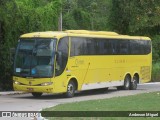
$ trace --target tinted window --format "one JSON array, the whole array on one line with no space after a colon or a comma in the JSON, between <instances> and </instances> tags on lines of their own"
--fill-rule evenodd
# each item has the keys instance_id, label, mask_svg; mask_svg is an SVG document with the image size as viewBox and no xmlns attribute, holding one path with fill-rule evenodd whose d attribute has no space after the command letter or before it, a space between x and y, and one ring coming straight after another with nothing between
<instances>
[{"instance_id":1,"label":"tinted window","mask_svg":"<svg viewBox=\"0 0 160 120\"><path fill-rule=\"evenodd\" d=\"M108 52L107 46L108 47L107 41L106 41L103 39L98 39L97 42L97 54L104 55Z\"/></svg>"},{"instance_id":2,"label":"tinted window","mask_svg":"<svg viewBox=\"0 0 160 120\"><path fill-rule=\"evenodd\" d=\"M145 48L145 53L148 54L151 52L151 41L146 41L145 43L145 47L144 50Z\"/></svg>"},{"instance_id":3,"label":"tinted window","mask_svg":"<svg viewBox=\"0 0 160 120\"><path fill-rule=\"evenodd\" d=\"M122 40L120 43L120 54L129 54L129 41L127 40Z\"/></svg>"},{"instance_id":4,"label":"tinted window","mask_svg":"<svg viewBox=\"0 0 160 120\"><path fill-rule=\"evenodd\" d=\"M87 48L88 42L87 44L86 38L79 38L75 37L71 39L71 52L70 56L73 56L84 55L88 54L88 49Z\"/></svg>"},{"instance_id":5,"label":"tinted window","mask_svg":"<svg viewBox=\"0 0 160 120\"><path fill-rule=\"evenodd\" d=\"M128 54L135 55L140 55L147 54L151 52L151 45L150 41L142 40L127 40L111 39L93 38L81 38L75 37L71 39L71 56L86 55L130 55Z\"/></svg>"},{"instance_id":6,"label":"tinted window","mask_svg":"<svg viewBox=\"0 0 160 120\"><path fill-rule=\"evenodd\" d=\"M87 49L86 47L87 50L87 54L90 55L96 55L98 52L99 48L97 47L97 43L95 39L86 39L86 41L87 47L86 45Z\"/></svg>"},{"instance_id":7,"label":"tinted window","mask_svg":"<svg viewBox=\"0 0 160 120\"><path fill-rule=\"evenodd\" d=\"M148 54L151 52L151 42L150 41L142 40L130 40L130 54L136 55L141 54L139 55Z\"/></svg>"},{"instance_id":8,"label":"tinted window","mask_svg":"<svg viewBox=\"0 0 160 120\"><path fill-rule=\"evenodd\" d=\"M59 40L57 52L58 52L56 58L56 76L62 74L66 66L68 59L69 44L68 37L64 37L66 38L63 38Z\"/></svg>"}]
</instances>

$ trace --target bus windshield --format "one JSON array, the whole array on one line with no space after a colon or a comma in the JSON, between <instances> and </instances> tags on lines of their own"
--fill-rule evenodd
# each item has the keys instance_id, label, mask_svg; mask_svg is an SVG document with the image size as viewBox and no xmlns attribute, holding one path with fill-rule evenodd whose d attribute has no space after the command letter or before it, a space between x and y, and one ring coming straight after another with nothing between
<instances>
[{"instance_id":1,"label":"bus windshield","mask_svg":"<svg viewBox=\"0 0 160 120\"><path fill-rule=\"evenodd\" d=\"M53 68L56 44L56 39L37 38L36 39L31 38L27 39L26 38L24 39L20 39L17 48L14 63L14 74L15 76L28 77L52 77L53 75Z\"/></svg>"}]
</instances>

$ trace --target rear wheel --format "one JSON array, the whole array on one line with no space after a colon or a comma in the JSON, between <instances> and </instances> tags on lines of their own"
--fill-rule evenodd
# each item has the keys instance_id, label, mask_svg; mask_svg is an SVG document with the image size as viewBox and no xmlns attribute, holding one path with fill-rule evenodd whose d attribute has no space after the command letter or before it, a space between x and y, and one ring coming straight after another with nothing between
<instances>
[{"instance_id":1,"label":"rear wheel","mask_svg":"<svg viewBox=\"0 0 160 120\"><path fill-rule=\"evenodd\" d=\"M68 98L70 98L74 96L75 90L76 86L75 88L75 83L72 81L71 81L68 83L66 95L64 95Z\"/></svg>"},{"instance_id":2,"label":"rear wheel","mask_svg":"<svg viewBox=\"0 0 160 120\"><path fill-rule=\"evenodd\" d=\"M124 80L124 85L122 86L118 86L117 89L120 90L129 90L130 88L131 82L130 77L131 76L127 75Z\"/></svg>"},{"instance_id":3,"label":"rear wheel","mask_svg":"<svg viewBox=\"0 0 160 120\"><path fill-rule=\"evenodd\" d=\"M130 86L131 91L132 90L136 90L137 89L137 85L138 77L134 76Z\"/></svg>"},{"instance_id":4,"label":"rear wheel","mask_svg":"<svg viewBox=\"0 0 160 120\"><path fill-rule=\"evenodd\" d=\"M127 75L124 80L124 84L123 89L125 90L129 90L130 88L131 83L130 76Z\"/></svg>"},{"instance_id":5,"label":"rear wheel","mask_svg":"<svg viewBox=\"0 0 160 120\"><path fill-rule=\"evenodd\" d=\"M44 93L38 92L32 92L32 95L37 98L40 97L42 97L40 96Z\"/></svg>"}]
</instances>

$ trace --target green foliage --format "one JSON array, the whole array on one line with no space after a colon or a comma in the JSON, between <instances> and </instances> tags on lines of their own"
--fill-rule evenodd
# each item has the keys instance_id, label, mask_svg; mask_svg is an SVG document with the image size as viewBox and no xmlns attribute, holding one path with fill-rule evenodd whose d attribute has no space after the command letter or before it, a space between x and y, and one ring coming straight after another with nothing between
<instances>
[{"instance_id":1,"label":"green foliage","mask_svg":"<svg viewBox=\"0 0 160 120\"><path fill-rule=\"evenodd\" d=\"M160 73L159 75L160 71L160 61L156 61L158 62L153 62L152 71L152 81L155 82L160 82Z\"/></svg>"},{"instance_id":2,"label":"green foliage","mask_svg":"<svg viewBox=\"0 0 160 120\"><path fill-rule=\"evenodd\" d=\"M153 48L152 46L153 52L153 59L152 74L152 81L156 82L154 81L160 81L160 73L159 75L160 71L160 48L159 50L160 44L160 35L155 35L152 39L152 44Z\"/></svg>"},{"instance_id":3,"label":"green foliage","mask_svg":"<svg viewBox=\"0 0 160 120\"><path fill-rule=\"evenodd\" d=\"M12 81L11 82L12 73L12 65L10 61L10 48L16 46L18 39L21 34L30 32L37 31L57 30L58 26L58 19L61 2L60 0L23 0L25 1L19 0L0 0L0 51L0 89L7 90L11 89Z\"/></svg>"},{"instance_id":4,"label":"green foliage","mask_svg":"<svg viewBox=\"0 0 160 120\"><path fill-rule=\"evenodd\" d=\"M14 40L16 37L16 31L17 29L15 28L16 24L15 26L16 18L15 20L16 12L16 8L15 1L11 0L13 1L5 0L7 1L1 1L0 7L1 11L0 13L1 18L0 23L1 29L0 34L1 38L0 43L1 43L0 48L1 48L0 53L0 71L0 89L4 89L5 88L10 89L6 87L9 85L5 84L6 82L11 83L11 81L9 81L11 76L10 77L11 69L11 65L9 60L10 50L9 52L9 47L14 45Z\"/></svg>"},{"instance_id":5,"label":"green foliage","mask_svg":"<svg viewBox=\"0 0 160 120\"><path fill-rule=\"evenodd\" d=\"M155 35L152 39L153 53L153 59L155 62L159 60L160 60L160 48L159 50L160 44L160 35Z\"/></svg>"},{"instance_id":6,"label":"green foliage","mask_svg":"<svg viewBox=\"0 0 160 120\"><path fill-rule=\"evenodd\" d=\"M37 31L55 30L57 30L58 26L58 18L60 2L59 2L56 0L52 0L52 2L49 2L41 0L27 0L24 2L21 0L16 0L17 2L15 3L17 3L19 15L20 15L19 18L20 21L17 23L21 23L18 26L22 33ZM25 7L24 5L25 3Z\"/></svg>"},{"instance_id":7,"label":"green foliage","mask_svg":"<svg viewBox=\"0 0 160 120\"><path fill-rule=\"evenodd\" d=\"M160 21L158 16L160 16L160 1L158 0L112 0L112 8L110 16L111 25L112 23L111 27L113 30L118 31L121 33L126 34L131 34L136 35L134 34L141 35L152 35L159 34L160 30L159 28L160 26Z\"/></svg>"},{"instance_id":8,"label":"green foliage","mask_svg":"<svg viewBox=\"0 0 160 120\"><path fill-rule=\"evenodd\" d=\"M108 19L110 7L111 0L100 0L102 1L96 0L64 0L63 3L63 29L80 29L97 30L108 30L109 26L107 20L108 22Z\"/></svg>"}]
</instances>

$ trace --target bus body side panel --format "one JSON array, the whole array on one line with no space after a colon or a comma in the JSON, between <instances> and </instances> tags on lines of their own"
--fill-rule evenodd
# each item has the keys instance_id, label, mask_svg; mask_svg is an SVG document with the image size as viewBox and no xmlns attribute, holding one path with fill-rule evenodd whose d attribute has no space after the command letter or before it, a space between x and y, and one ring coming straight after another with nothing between
<instances>
[{"instance_id":1,"label":"bus body side panel","mask_svg":"<svg viewBox=\"0 0 160 120\"><path fill-rule=\"evenodd\" d=\"M76 79L78 83L78 90L81 90L81 87L84 82L85 79L88 73L88 70L90 66L90 60L88 59L91 59L87 56L76 56L72 57L69 57L68 63L67 65L68 73L69 71L68 75L72 77L71 78L75 76Z\"/></svg>"},{"instance_id":2,"label":"bus body side panel","mask_svg":"<svg viewBox=\"0 0 160 120\"><path fill-rule=\"evenodd\" d=\"M115 86L119 86L123 85L126 74L129 74L131 77L131 81L133 77L136 72L138 74L140 79L140 83L149 82L151 77L150 74L151 71L149 70L151 69L150 58L151 55L150 54L148 55L130 55L126 56L122 55L108 56L90 56L90 64L88 72L85 78L85 80L83 84L82 90L99 88Z\"/></svg>"}]
</instances>

